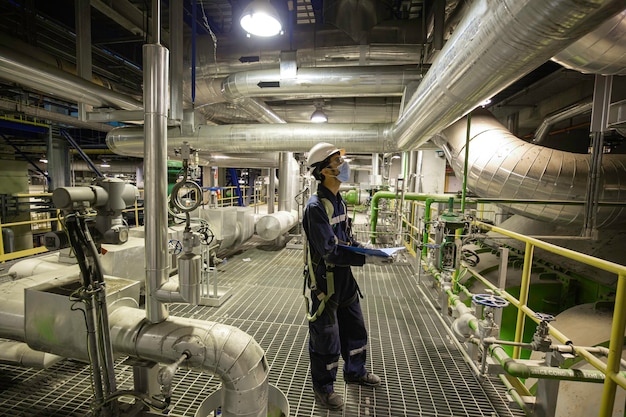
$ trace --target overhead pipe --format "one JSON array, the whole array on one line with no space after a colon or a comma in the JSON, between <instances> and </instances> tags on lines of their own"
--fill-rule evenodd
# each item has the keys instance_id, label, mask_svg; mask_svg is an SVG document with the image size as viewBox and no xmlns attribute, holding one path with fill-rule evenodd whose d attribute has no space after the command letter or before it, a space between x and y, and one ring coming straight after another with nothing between
<instances>
[{"instance_id":1,"label":"overhead pipe","mask_svg":"<svg viewBox=\"0 0 626 417\"><path fill-rule=\"evenodd\" d=\"M116 92L64 71L1 45L0 46L0 70L1 78L71 101L84 103L97 107L114 107L127 110L138 110L143 108L142 103L127 95Z\"/></svg>"},{"instance_id":2,"label":"overhead pipe","mask_svg":"<svg viewBox=\"0 0 626 417\"><path fill-rule=\"evenodd\" d=\"M295 63L298 68L316 68L358 66L383 66L414 65L420 61L422 52L420 42L408 42L404 44L381 44L314 47L299 47L295 52ZM258 51L254 55L255 61L242 60L242 55L239 44L240 40L226 39L220 39L220 55L225 58L217 64L214 60L214 41L208 36L203 36L196 39L198 50L200 54L200 61L204 63L196 76L198 80L225 77L233 73L277 67L281 64L281 56L285 48L279 48L271 50L266 49ZM185 56L190 56L191 41L187 40ZM316 31L315 40L319 41L320 31Z\"/></svg>"},{"instance_id":3,"label":"overhead pipe","mask_svg":"<svg viewBox=\"0 0 626 417\"><path fill-rule=\"evenodd\" d=\"M571 153L547 148L529 143L515 137L486 110L476 110L472 115L467 173L467 188L484 199L494 198L548 200L564 201L584 199L590 167L589 155ZM626 187L621 179L626 177L626 155L606 154L603 158L600 173L599 202L622 202L626 195ZM584 211L579 205L566 205L512 204L507 206L511 212L543 221L564 224L582 225ZM466 126L466 119L461 119L447 128L432 140L441 146L458 178L463 175ZM602 229L626 221L625 208L601 206L597 213L597 226Z\"/></svg>"},{"instance_id":4,"label":"overhead pipe","mask_svg":"<svg viewBox=\"0 0 626 417\"><path fill-rule=\"evenodd\" d=\"M179 128L169 128L168 133L168 149L171 155L175 148L180 148L184 142L188 142L191 147L198 150L201 157L203 152L236 152L234 153L281 151L306 152L313 146L322 141L333 143L337 146L348 149L357 149L361 152L391 152L396 150L390 131L386 125L376 124L289 124L249 124L210 126L200 126L191 134L181 132ZM121 155L143 157L143 128L124 127L112 130L107 136L107 146L114 152Z\"/></svg>"},{"instance_id":5,"label":"overhead pipe","mask_svg":"<svg viewBox=\"0 0 626 417\"><path fill-rule=\"evenodd\" d=\"M549 2L542 0L504 0L493 3L485 0L472 2L468 11L411 96L407 98L403 113L393 127L393 136L399 148L403 150L415 149L427 141L435 134L465 115L470 111L549 59L584 35L595 29L605 21L624 9L623 0L591 1L583 3L573 0L557 0Z\"/></svg>"},{"instance_id":6,"label":"overhead pipe","mask_svg":"<svg viewBox=\"0 0 626 417\"><path fill-rule=\"evenodd\" d=\"M369 124L369 132L362 131L364 142L374 139L376 150L362 149L366 152L384 152L414 149L422 145L433 135L464 115L478 105L545 61L581 36L593 30L604 21L623 9L623 2L616 0L588 3L584 9L574 0L561 0L549 3L548 8L543 0L503 1L489 7L486 0L472 2L467 14L412 95L406 97L403 113L394 124ZM348 148L354 137L346 128L348 141L332 132L345 127L322 126L318 125L313 129L302 128L298 125L284 128L280 126L239 125L234 130L224 126L204 127L212 133L197 133L209 137L229 134L219 151L241 151L238 144L243 140L244 146L259 142L268 146L245 150L253 152L275 150L305 151L321 139ZM265 76L278 73L274 70L234 75L227 84L229 91L244 95L257 94L263 95L278 94L285 87L266 89L258 88L258 83L266 81ZM115 131L107 136L107 142L119 153L126 154L124 148L134 148L132 141L126 141L125 134L133 135L132 131ZM309 98L314 93L328 95L330 90L324 87L306 88L292 84L293 92ZM215 84L202 85L210 90L202 93L220 99L222 83L215 80ZM195 141L194 134L179 135L180 141ZM300 137L296 138L290 133L299 128ZM263 141L266 134L272 137L272 143ZM351 125L359 131L368 125ZM360 85L356 93L365 92ZM134 156L139 156L135 147ZM279 81L275 77L268 81ZM246 129L244 135L239 129ZM555 34L552 38L545 34ZM355 93L346 91L346 95ZM320 133L326 137L316 136Z\"/></svg>"},{"instance_id":7,"label":"overhead pipe","mask_svg":"<svg viewBox=\"0 0 626 417\"><path fill-rule=\"evenodd\" d=\"M626 75L626 66L623 59L626 55L626 9L605 22L592 32L586 35L554 56L552 60L567 68L583 73L588 73L606 75Z\"/></svg>"},{"instance_id":8,"label":"overhead pipe","mask_svg":"<svg viewBox=\"0 0 626 417\"><path fill-rule=\"evenodd\" d=\"M589 100L588 102L580 103L574 105L568 108L551 115L545 118L535 132L533 140L533 143L538 144L545 140L553 125L557 123L585 113L591 112L593 103Z\"/></svg>"}]
</instances>

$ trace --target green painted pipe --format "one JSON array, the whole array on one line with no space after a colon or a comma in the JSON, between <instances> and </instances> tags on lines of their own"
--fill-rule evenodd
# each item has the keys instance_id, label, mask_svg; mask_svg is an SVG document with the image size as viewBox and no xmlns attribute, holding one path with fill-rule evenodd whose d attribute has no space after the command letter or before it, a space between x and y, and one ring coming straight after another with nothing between
<instances>
[{"instance_id":1,"label":"green painted pipe","mask_svg":"<svg viewBox=\"0 0 626 417\"><path fill-rule=\"evenodd\" d=\"M380 199L396 199L401 197L394 192L378 191L372 197L371 203L370 226L370 239L372 243L375 243L376 235L376 230L378 215L378 205ZM428 198L433 200L428 204L428 209L433 202L447 202L450 197L446 195L435 195L411 193L404 193L404 200L419 201L423 201L427 202ZM426 222L430 221L430 209L425 214L424 221ZM429 216L427 221L426 214Z\"/></svg>"},{"instance_id":2,"label":"green painted pipe","mask_svg":"<svg viewBox=\"0 0 626 417\"><path fill-rule=\"evenodd\" d=\"M489 348L489 353L503 368L509 375L520 378L532 378L545 379L564 380L584 382L603 383L605 379L605 375L601 371L595 370L567 369L545 366L530 366L516 361L508 355L502 346L498 345L491 345Z\"/></svg>"}]
</instances>

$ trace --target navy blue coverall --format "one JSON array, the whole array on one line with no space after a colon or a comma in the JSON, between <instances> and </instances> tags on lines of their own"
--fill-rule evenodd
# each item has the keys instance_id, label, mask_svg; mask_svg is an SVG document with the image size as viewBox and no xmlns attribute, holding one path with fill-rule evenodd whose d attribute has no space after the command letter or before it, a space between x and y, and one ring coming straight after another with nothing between
<instances>
[{"instance_id":1,"label":"navy blue coverall","mask_svg":"<svg viewBox=\"0 0 626 417\"><path fill-rule=\"evenodd\" d=\"M333 384L336 379L340 353L344 360L344 374L353 377L365 375L367 332L359 301L359 288L349 265L363 266L365 262L365 256L339 247L337 243L360 246L352 237L345 205L340 194L334 195L320 183L317 195L311 196L304 211L302 224L306 233L318 290L327 295L327 263L332 265L335 292L326 304L323 312L315 321L309 322L309 346L312 382L315 389L322 392L333 392ZM332 202L334 209L333 218L329 220L325 207L320 197L325 198ZM320 301L312 290L311 314L317 311Z\"/></svg>"}]
</instances>

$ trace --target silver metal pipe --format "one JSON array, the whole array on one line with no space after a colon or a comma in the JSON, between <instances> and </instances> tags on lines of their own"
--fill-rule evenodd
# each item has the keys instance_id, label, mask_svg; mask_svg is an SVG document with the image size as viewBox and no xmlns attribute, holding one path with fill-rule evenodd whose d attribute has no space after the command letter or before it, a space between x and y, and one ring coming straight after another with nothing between
<instances>
[{"instance_id":1,"label":"silver metal pipe","mask_svg":"<svg viewBox=\"0 0 626 417\"><path fill-rule=\"evenodd\" d=\"M398 45L383 44L371 45L358 45L315 47L299 47L295 52L297 68L315 67L319 68L326 67L404 65L415 65L419 63L422 57L421 45L414 43L409 43ZM242 62L240 40L230 39L220 39L219 53L221 57L219 64L214 61L214 43L210 36L200 36L196 38L198 62L196 71L198 82L204 79L224 77L233 73L277 67L281 64L281 56L283 49L279 48L272 50L267 48L257 51L258 62ZM191 57L191 39L187 39L185 46L185 56ZM191 83L188 73L185 83ZM319 41L317 30L315 39ZM187 67L192 63L186 62Z\"/></svg>"},{"instance_id":2,"label":"silver metal pipe","mask_svg":"<svg viewBox=\"0 0 626 417\"><path fill-rule=\"evenodd\" d=\"M581 72L605 75L626 75L626 66L624 62L626 55L626 8L622 12L608 20L596 29L554 56L552 60L567 68Z\"/></svg>"},{"instance_id":3,"label":"silver metal pipe","mask_svg":"<svg viewBox=\"0 0 626 417\"><path fill-rule=\"evenodd\" d=\"M221 152L250 153L277 151L307 152L312 146L322 141L328 142L347 149L357 149L361 152L391 152L397 150L388 125L371 124L274 124L199 126L194 134L181 133L179 128L170 128L167 133L168 141L168 149L180 148L185 140L193 148L198 150L200 157L207 152ZM144 148L143 128L125 127L115 129L107 134L107 146L114 152L121 155L143 157Z\"/></svg>"},{"instance_id":4,"label":"silver metal pipe","mask_svg":"<svg viewBox=\"0 0 626 417\"><path fill-rule=\"evenodd\" d=\"M548 2L544 0L503 0L493 3L486 0L473 1L462 20L411 97L407 97L403 113L394 125L393 136L399 148L403 150L415 149L446 127L524 75L540 65L587 33L595 29L605 21L624 9L623 0L610 0L581 3L574 0L556 0Z\"/></svg>"},{"instance_id":5,"label":"silver metal pipe","mask_svg":"<svg viewBox=\"0 0 626 417\"><path fill-rule=\"evenodd\" d=\"M0 45L0 77L7 80L75 102L79 102L91 105L95 107L114 107L129 110L137 110L143 107L141 103L128 96L97 85L89 81L68 73L62 70Z\"/></svg>"},{"instance_id":6,"label":"silver metal pipe","mask_svg":"<svg viewBox=\"0 0 626 417\"><path fill-rule=\"evenodd\" d=\"M472 113L468 162L467 182L468 188L482 198L506 198L567 201L571 200L580 201L586 194L590 165L589 155L571 153L543 147L523 141L514 136L487 111L480 110ZM600 173L599 202L625 201L626 187L621 179L626 178L626 155L606 154L603 158ZM565 224L582 225L584 214L583 206L567 205L514 204L505 206L514 213L544 221ZM462 177L465 155L466 120L463 118L444 130L441 134L433 138L434 142L442 147L457 177ZM597 213L597 227L604 228L626 221L625 208L600 206Z\"/></svg>"},{"instance_id":7,"label":"silver metal pipe","mask_svg":"<svg viewBox=\"0 0 626 417\"><path fill-rule=\"evenodd\" d=\"M297 163L294 158L292 152L281 152L280 155L279 173L278 198L278 211L290 211L295 209L295 191L297 186L298 170Z\"/></svg>"},{"instance_id":8,"label":"silver metal pipe","mask_svg":"<svg viewBox=\"0 0 626 417\"><path fill-rule=\"evenodd\" d=\"M167 242L167 146L168 68L168 50L160 45L152 44L143 45L143 59L146 64L144 70L145 141L142 136L142 146L144 147L145 183L144 189L145 213L144 217L146 242L145 247L146 281L145 289L146 293L146 317L152 323L160 322L166 319L169 313L166 305L158 300L153 293L167 281L169 274L169 260Z\"/></svg>"},{"instance_id":9,"label":"silver metal pipe","mask_svg":"<svg viewBox=\"0 0 626 417\"><path fill-rule=\"evenodd\" d=\"M110 313L111 337L114 349L116 353L162 363L175 362L183 353L188 352L192 356L182 365L217 375L221 379L223 392L222 413L223 417L267 417L267 399L269 367L263 350L253 338L237 328L223 324L171 316L158 323L146 323L143 311L135 308L120 307Z\"/></svg>"},{"instance_id":10,"label":"silver metal pipe","mask_svg":"<svg viewBox=\"0 0 626 417\"><path fill-rule=\"evenodd\" d=\"M183 63L184 59L183 54L183 31L184 27L183 10L183 2L174 2L169 5L169 25L171 32L171 43L170 48L171 52L170 109L170 119L176 121L183 121L183 82L184 78Z\"/></svg>"},{"instance_id":11,"label":"silver metal pipe","mask_svg":"<svg viewBox=\"0 0 626 417\"><path fill-rule=\"evenodd\" d=\"M592 110L592 101L577 104L555 114L549 116L545 118L537 129L534 136L533 142L537 144L541 143L547 136L552 126L557 123L575 116L589 112Z\"/></svg>"},{"instance_id":12,"label":"silver metal pipe","mask_svg":"<svg viewBox=\"0 0 626 417\"><path fill-rule=\"evenodd\" d=\"M290 211L278 211L276 212L262 217L255 223L255 230L258 236L267 241L271 241L286 233L297 224L297 218Z\"/></svg>"},{"instance_id":13,"label":"silver metal pipe","mask_svg":"<svg viewBox=\"0 0 626 417\"><path fill-rule=\"evenodd\" d=\"M0 363L40 369L47 369L66 358L60 356L31 349L26 343L6 340L0 340Z\"/></svg>"},{"instance_id":14,"label":"silver metal pipe","mask_svg":"<svg viewBox=\"0 0 626 417\"><path fill-rule=\"evenodd\" d=\"M311 68L299 68L294 78L281 77L280 69L249 71L231 74L223 80L219 91L220 96L212 98L208 95L204 98L207 103L233 100L240 97L282 97L287 96L292 99L303 98L310 98L315 95L337 97L358 97L402 95L406 86L410 83L420 81L422 77L421 72L413 67L393 66L378 67ZM276 82L272 87L263 85ZM211 89L210 93L217 93L216 89Z\"/></svg>"}]
</instances>

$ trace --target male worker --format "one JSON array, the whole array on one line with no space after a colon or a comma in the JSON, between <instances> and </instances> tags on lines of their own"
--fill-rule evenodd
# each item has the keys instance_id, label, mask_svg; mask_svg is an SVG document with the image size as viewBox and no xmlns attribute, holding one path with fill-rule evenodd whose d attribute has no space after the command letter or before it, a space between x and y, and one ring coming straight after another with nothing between
<instances>
[{"instance_id":1,"label":"male worker","mask_svg":"<svg viewBox=\"0 0 626 417\"><path fill-rule=\"evenodd\" d=\"M307 161L316 180L320 181L317 194L311 196L304 211L302 223L307 237L308 251L308 264L304 274L311 291L311 302L309 314L309 346L312 380L316 401L327 408L335 410L343 407L343 399L334 390L340 353L344 360L343 375L345 382L377 387L382 380L365 368L366 356L367 332L359 301L360 291L349 265L363 266L367 262L378 263L389 262L384 258L359 254L340 245L361 246L353 239L345 203L339 193L340 183L349 181L350 173L348 162L343 160L344 150L327 143L319 143L311 148Z\"/></svg>"}]
</instances>

